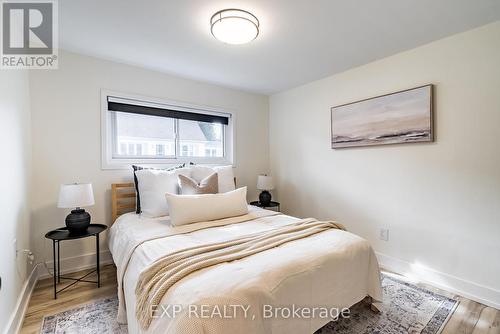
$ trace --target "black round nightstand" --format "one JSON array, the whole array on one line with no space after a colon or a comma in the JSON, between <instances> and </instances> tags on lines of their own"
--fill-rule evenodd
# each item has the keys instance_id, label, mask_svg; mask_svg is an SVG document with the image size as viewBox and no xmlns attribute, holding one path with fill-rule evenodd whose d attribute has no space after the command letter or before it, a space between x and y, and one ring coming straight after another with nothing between
<instances>
[{"instance_id":1,"label":"black round nightstand","mask_svg":"<svg viewBox=\"0 0 500 334\"><path fill-rule=\"evenodd\" d=\"M57 294L79 282L96 283L99 289L100 285L100 265L99 234L107 229L107 226L102 224L90 224L86 231L79 233L71 233L65 226L51 231L45 234L45 238L53 240L53 268L54 290L54 299L57 299ZM96 236L96 269L79 278L61 277L60 259L60 241L71 240L86 238ZM57 290L57 284L61 282L61 279L71 280L75 281L71 284L58 291ZM95 272L97 272L97 281L84 280L84 278Z\"/></svg>"},{"instance_id":2,"label":"black round nightstand","mask_svg":"<svg viewBox=\"0 0 500 334\"><path fill-rule=\"evenodd\" d=\"M268 206L264 206L258 201L253 201L249 203L251 205L263 208L272 208L276 207L278 212L279 210L280 212L280 204L279 202L271 201L269 205Z\"/></svg>"}]
</instances>

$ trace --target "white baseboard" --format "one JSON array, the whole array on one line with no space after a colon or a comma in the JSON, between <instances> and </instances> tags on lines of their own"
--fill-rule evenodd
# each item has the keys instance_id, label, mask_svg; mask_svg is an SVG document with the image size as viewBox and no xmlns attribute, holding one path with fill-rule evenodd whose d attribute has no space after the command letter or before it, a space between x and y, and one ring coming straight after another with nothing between
<instances>
[{"instance_id":1,"label":"white baseboard","mask_svg":"<svg viewBox=\"0 0 500 334\"><path fill-rule=\"evenodd\" d=\"M377 252L376 254L381 267L393 272L418 280L436 287L462 296L472 300L500 310L500 291L492 288L459 278L455 276L440 272L433 269L418 265L412 264L406 261Z\"/></svg>"},{"instance_id":2,"label":"white baseboard","mask_svg":"<svg viewBox=\"0 0 500 334\"><path fill-rule=\"evenodd\" d=\"M91 254L87 254L71 257L61 259L61 274L65 274L82 270L89 269L95 266L96 262L96 257L95 253ZM108 250L100 252L100 266L112 263L112 259L111 254ZM47 278L51 276L44 265L40 263L38 271L38 279L43 279ZM53 267L53 261L48 261L49 262L45 262L52 273Z\"/></svg>"},{"instance_id":3,"label":"white baseboard","mask_svg":"<svg viewBox=\"0 0 500 334\"><path fill-rule=\"evenodd\" d=\"M5 334L15 334L19 332L22 325L27 308L33 291L36 285L38 277L37 276L38 270L36 265L31 272L22 289L19 296L16 306L12 315L9 321L5 330Z\"/></svg>"}]
</instances>

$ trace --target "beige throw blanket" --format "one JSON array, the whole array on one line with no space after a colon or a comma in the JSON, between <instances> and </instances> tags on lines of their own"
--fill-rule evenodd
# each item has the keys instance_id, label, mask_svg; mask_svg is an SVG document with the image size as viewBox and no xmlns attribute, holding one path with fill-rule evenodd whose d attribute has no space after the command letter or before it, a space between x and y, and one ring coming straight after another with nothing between
<instances>
[{"instance_id":1,"label":"beige throw blanket","mask_svg":"<svg viewBox=\"0 0 500 334\"><path fill-rule=\"evenodd\" d=\"M266 250L331 229L340 229L345 230L343 226L334 222L322 222L310 218L268 231L254 234L233 240L219 243L209 244L189 248L164 256L145 269L140 275L136 288L136 316L142 328L148 329L153 318L153 309L158 306L166 293L174 284L190 274L199 270L222 263L241 259Z\"/></svg>"},{"instance_id":2,"label":"beige throw blanket","mask_svg":"<svg viewBox=\"0 0 500 334\"><path fill-rule=\"evenodd\" d=\"M196 231L251 221L260 218L278 215L281 213L249 206L249 213L245 215L217 220L184 225L180 226L172 226L168 217L152 218L145 218L131 213L121 216L110 229L109 246L113 256L113 259L117 267L118 293L119 304L118 317L118 322L123 324L127 323L123 285L124 276L128 269L129 263L137 249L141 246L151 241L167 238L178 235L189 234Z\"/></svg>"}]
</instances>

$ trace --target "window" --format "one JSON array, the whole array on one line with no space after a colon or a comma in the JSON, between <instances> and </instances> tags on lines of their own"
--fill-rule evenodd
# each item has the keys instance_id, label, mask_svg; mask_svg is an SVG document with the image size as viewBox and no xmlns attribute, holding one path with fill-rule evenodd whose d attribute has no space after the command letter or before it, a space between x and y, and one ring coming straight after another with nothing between
<instances>
[{"instance_id":1,"label":"window","mask_svg":"<svg viewBox=\"0 0 500 334\"><path fill-rule=\"evenodd\" d=\"M155 100L151 101L126 97L121 94L107 94L103 92L102 98L103 160L103 168L128 168L131 163L154 164L173 164L185 162L190 162L210 164L233 164L233 158L233 114L212 110L212 108L203 108Z\"/></svg>"},{"instance_id":2,"label":"window","mask_svg":"<svg viewBox=\"0 0 500 334\"><path fill-rule=\"evenodd\" d=\"M173 143L175 140L175 124L174 119L123 112L110 111L110 115L113 129L113 158L117 159L124 158L150 158L170 156L174 157L176 152L164 151L163 143ZM143 145L146 150L141 150ZM147 145L151 143L155 145Z\"/></svg>"}]
</instances>

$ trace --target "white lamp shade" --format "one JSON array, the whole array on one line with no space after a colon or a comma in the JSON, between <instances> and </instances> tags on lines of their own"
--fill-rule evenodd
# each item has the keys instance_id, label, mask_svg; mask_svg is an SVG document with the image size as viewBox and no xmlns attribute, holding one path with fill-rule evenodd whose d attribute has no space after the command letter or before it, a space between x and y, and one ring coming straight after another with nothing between
<instances>
[{"instance_id":1,"label":"white lamp shade","mask_svg":"<svg viewBox=\"0 0 500 334\"><path fill-rule=\"evenodd\" d=\"M58 204L58 208L73 208L89 206L94 205L94 198L93 193L92 184L78 184L63 184L60 188Z\"/></svg>"},{"instance_id":2,"label":"white lamp shade","mask_svg":"<svg viewBox=\"0 0 500 334\"><path fill-rule=\"evenodd\" d=\"M264 175L260 175L258 176L257 189L262 190L270 190L274 189L274 185L273 180L271 176Z\"/></svg>"}]
</instances>

